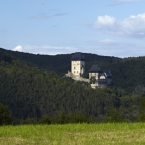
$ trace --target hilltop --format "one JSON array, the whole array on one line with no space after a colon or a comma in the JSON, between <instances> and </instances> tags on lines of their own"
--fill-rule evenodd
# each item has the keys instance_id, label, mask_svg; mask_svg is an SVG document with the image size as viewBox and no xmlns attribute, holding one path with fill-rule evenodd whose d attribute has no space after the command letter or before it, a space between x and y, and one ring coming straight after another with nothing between
<instances>
[{"instance_id":1,"label":"hilltop","mask_svg":"<svg viewBox=\"0 0 145 145\"><path fill-rule=\"evenodd\" d=\"M97 64L102 70L106 71L110 70L112 74L114 87L120 88L124 89L129 92L144 93L144 89L145 83L144 78L145 80L145 57L136 57L124 58L124 59L111 56L112 57L106 56L100 56L96 54L92 54L84 53L84 54L86 61L86 72L85 76L88 77L88 72L91 67L93 64ZM50 55L30 54L31 53L16 52L8 50L0 49L0 52L4 52L9 54L15 58L25 61L27 63L37 67L42 70L51 71L52 71L56 72L59 76L63 76L67 73L71 66L70 62L72 55L73 54L67 54L53 55L55 56Z\"/></svg>"}]
</instances>

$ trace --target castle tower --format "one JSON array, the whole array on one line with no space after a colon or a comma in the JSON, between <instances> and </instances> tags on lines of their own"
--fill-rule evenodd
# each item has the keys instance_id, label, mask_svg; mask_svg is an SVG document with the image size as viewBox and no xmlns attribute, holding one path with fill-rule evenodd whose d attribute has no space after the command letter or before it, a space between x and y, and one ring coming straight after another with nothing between
<instances>
[{"instance_id":1,"label":"castle tower","mask_svg":"<svg viewBox=\"0 0 145 145\"><path fill-rule=\"evenodd\" d=\"M71 61L71 73L76 76L80 76L84 74L85 72L85 59L82 53L81 52L77 52L73 54Z\"/></svg>"},{"instance_id":2,"label":"castle tower","mask_svg":"<svg viewBox=\"0 0 145 145\"><path fill-rule=\"evenodd\" d=\"M95 77L95 78L97 81L100 77L102 73L102 72L98 66L97 65L93 65L89 71L89 80L91 77Z\"/></svg>"}]
</instances>

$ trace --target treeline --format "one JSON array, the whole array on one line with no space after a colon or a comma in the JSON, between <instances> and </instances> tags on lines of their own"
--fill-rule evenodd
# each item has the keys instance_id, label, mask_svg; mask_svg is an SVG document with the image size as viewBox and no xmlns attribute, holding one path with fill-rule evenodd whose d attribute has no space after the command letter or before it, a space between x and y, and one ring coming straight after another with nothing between
<instances>
[{"instance_id":1,"label":"treeline","mask_svg":"<svg viewBox=\"0 0 145 145\"><path fill-rule=\"evenodd\" d=\"M22 124L20 125L27 124L34 124L32 125L41 124L56 124L79 123L109 123L107 122L112 123L131 122L145 122L145 97L144 97L140 99L139 107L137 115L131 115L134 116L136 119L136 121L132 121L124 117L120 111L122 109L118 108L109 108L106 113L103 117L96 121L92 119L92 116L89 116L82 113L78 111L65 113L67 112L57 111L53 116L46 114L42 115L42 117L38 118L32 118L28 117L25 119L20 119L19 122L15 122L15 121L10 110L9 111L8 107L0 103L0 125L15 125ZM127 110L130 111L132 110ZM134 111L133 113L135 113Z\"/></svg>"}]
</instances>

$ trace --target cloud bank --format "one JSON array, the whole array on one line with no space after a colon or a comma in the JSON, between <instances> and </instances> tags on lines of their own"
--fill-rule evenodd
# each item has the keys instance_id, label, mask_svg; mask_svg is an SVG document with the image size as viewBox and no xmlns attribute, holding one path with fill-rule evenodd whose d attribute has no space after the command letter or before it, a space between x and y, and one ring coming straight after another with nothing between
<instances>
[{"instance_id":1,"label":"cloud bank","mask_svg":"<svg viewBox=\"0 0 145 145\"><path fill-rule=\"evenodd\" d=\"M12 50L14 51L27 52L35 54L45 54L50 55L63 54L72 53L78 50L77 49L77 48L66 46L59 46L43 45L22 45L24 46L19 45L17 46L13 49Z\"/></svg>"},{"instance_id":2,"label":"cloud bank","mask_svg":"<svg viewBox=\"0 0 145 145\"><path fill-rule=\"evenodd\" d=\"M42 45L19 45L12 49L14 51L19 51L28 52L34 54L56 55L59 54L68 54L72 53L77 52L91 53L100 55L111 56L121 57L121 58L133 56L145 56L145 51L144 53L145 47L145 46L139 46L132 42L128 42L118 41L111 39L107 39L109 38L95 41L87 41L88 47L82 47L78 48L66 46L60 46ZM140 53L141 52L143 53Z\"/></svg>"},{"instance_id":3,"label":"cloud bank","mask_svg":"<svg viewBox=\"0 0 145 145\"><path fill-rule=\"evenodd\" d=\"M96 29L103 30L106 32L113 33L111 34L126 36L140 38L145 38L145 13L141 14L140 14L136 16L133 16L133 15L128 18L124 19L125 20L120 21L113 17L107 15L103 16L98 16L97 20L94 24L94 26Z\"/></svg>"},{"instance_id":4,"label":"cloud bank","mask_svg":"<svg viewBox=\"0 0 145 145\"><path fill-rule=\"evenodd\" d=\"M13 51L17 51L21 52L23 48L21 47L23 46L20 45L16 46L13 50L12 48Z\"/></svg>"}]
</instances>

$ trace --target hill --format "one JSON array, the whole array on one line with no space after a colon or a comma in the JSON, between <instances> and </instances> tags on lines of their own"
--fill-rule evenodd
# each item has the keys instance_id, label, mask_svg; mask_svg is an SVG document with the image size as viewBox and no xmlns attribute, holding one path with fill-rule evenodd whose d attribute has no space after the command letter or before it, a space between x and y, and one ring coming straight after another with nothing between
<instances>
[{"instance_id":1,"label":"hill","mask_svg":"<svg viewBox=\"0 0 145 145\"><path fill-rule=\"evenodd\" d=\"M139 108L139 104L141 97L140 95L134 95L127 93L123 90L114 88L114 89L107 88L94 90L86 85L79 82L75 82L72 80L67 78L63 78L56 74L55 72L49 71L43 68L40 69L35 65L31 63L26 63L26 61L17 58L8 51L1 49L0 54L0 102L9 107L13 114L15 121L18 122L23 119L30 118L34 118L38 119L46 114L51 117L55 119L55 116L60 117L59 123L66 122L70 122L70 118L78 116L84 115L89 117L93 121L98 122L108 120L120 121L121 119L125 119L131 121L136 121L138 118ZM112 58L115 62L117 58ZM113 62L107 62L111 64ZM53 57L52 55L48 57Z\"/></svg>"},{"instance_id":2,"label":"hill","mask_svg":"<svg viewBox=\"0 0 145 145\"><path fill-rule=\"evenodd\" d=\"M84 76L88 77L88 71L94 63L98 64L102 70L106 71L110 70L113 76L113 81L114 87L121 88L128 92L143 93L145 93L145 80L145 57L133 57L121 59L121 58L105 56L101 56L94 54L90 54L84 53L84 54L86 61L86 75ZM55 56L49 55L44 55L36 54L38 55L33 54L18 52L16 52L8 50L0 49L0 52L4 52L7 53L15 58L25 61L27 63L37 67L42 70L51 71L57 72L56 73L60 76L62 76L70 70L70 62L72 55L73 54L69 54L53 55Z\"/></svg>"},{"instance_id":3,"label":"hill","mask_svg":"<svg viewBox=\"0 0 145 145\"><path fill-rule=\"evenodd\" d=\"M19 52L7 50L2 50L7 52L8 53L16 58L23 60L28 63L30 63L40 68L41 69L49 71L54 71L61 76L63 76L69 69L70 71L70 63L72 55L73 54L69 54L51 55L46 55L34 54ZM88 72L88 71L92 65L92 64L96 63L103 67L103 70L107 66L112 63L118 62L118 61L122 59L115 57L101 56L94 54L89 53L91 54L84 53L84 55L86 59L86 72Z\"/></svg>"}]
</instances>

